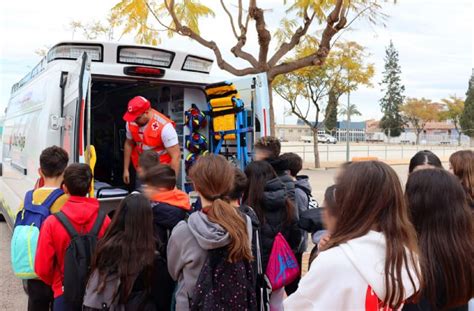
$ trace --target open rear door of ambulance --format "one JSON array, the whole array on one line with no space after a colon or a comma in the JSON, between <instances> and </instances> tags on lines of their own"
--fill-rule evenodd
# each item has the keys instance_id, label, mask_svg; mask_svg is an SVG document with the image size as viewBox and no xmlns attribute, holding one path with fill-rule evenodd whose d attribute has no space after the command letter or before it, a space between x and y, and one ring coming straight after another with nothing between
<instances>
[{"instance_id":1,"label":"open rear door of ambulance","mask_svg":"<svg viewBox=\"0 0 474 311\"><path fill-rule=\"evenodd\" d=\"M254 133L253 138L255 140L261 137L270 135L269 98L269 92L267 78L265 73L241 78L231 79L229 81L234 83L245 106L245 110L251 111L252 115L251 116L250 124L248 124L254 128ZM253 146L254 140L253 142L247 142L252 144L249 147ZM248 149L252 150L253 148Z\"/></svg>"},{"instance_id":2,"label":"open rear door of ambulance","mask_svg":"<svg viewBox=\"0 0 474 311\"><path fill-rule=\"evenodd\" d=\"M74 67L62 77L61 85L63 88L63 98L62 113L63 125L61 131L61 146L68 152L71 162L86 163L85 150L90 141L90 101L88 97L90 98L91 68L91 60L85 51L76 61Z\"/></svg>"}]
</instances>

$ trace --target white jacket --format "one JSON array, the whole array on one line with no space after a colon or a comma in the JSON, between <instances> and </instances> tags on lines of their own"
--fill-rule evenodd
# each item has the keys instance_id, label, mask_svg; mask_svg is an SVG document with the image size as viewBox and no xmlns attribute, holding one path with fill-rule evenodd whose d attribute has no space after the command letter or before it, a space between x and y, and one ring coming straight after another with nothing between
<instances>
[{"instance_id":1,"label":"white jacket","mask_svg":"<svg viewBox=\"0 0 474 311\"><path fill-rule=\"evenodd\" d=\"M381 308L380 303L386 297L384 271L386 244L384 235L375 231L371 231L366 235L349 241L336 247L320 253L313 263L310 270L301 280L297 291L284 301L285 311L335 311L339 310L350 311L374 311L391 310ZM410 281L407 271L405 270L402 275L405 292L404 299L410 297L415 291ZM415 279L417 289L420 284L412 271L411 276Z\"/></svg>"}]
</instances>

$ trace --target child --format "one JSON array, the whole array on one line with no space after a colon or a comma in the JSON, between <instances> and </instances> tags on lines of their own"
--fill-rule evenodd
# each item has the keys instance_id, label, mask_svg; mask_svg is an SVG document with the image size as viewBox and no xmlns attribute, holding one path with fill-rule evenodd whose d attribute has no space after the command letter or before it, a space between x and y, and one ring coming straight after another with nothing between
<instances>
[{"instance_id":1,"label":"child","mask_svg":"<svg viewBox=\"0 0 474 311\"><path fill-rule=\"evenodd\" d=\"M69 197L60 190L63 179L64 171L68 163L69 159L67 152L63 149L56 146L51 146L42 151L39 161L40 165L38 172L43 182L43 186L35 190L32 195L32 201L36 204L43 204L49 196L56 192L59 197L54 201L50 207L50 212L55 213L59 212L61 208ZM53 293L50 286L47 285L39 279L27 279L26 285L28 296L28 310L47 311L52 307L53 299ZM22 202L19 211L23 210L24 203Z\"/></svg>"},{"instance_id":2,"label":"child","mask_svg":"<svg viewBox=\"0 0 474 311\"><path fill-rule=\"evenodd\" d=\"M186 219L191 207L188 195L184 192L176 188L176 178L175 171L168 165L159 164L147 169L144 179L144 194L151 202L153 218L154 233L156 244L156 248L159 253L161 260L157 260L155 264L154 275L154 279L159 281L160 286L159 291L154 294L155 302L159 310L169 310L171 306L173 292L176 284L169 274L166 261L167 257L167 248L169 237L174 227L181 221Z\"/></svg>"},{"instance_id":3,"label":"child","mask_svg":"<svg viewBox=\"0 0 474 311\"><path fill-rule=\"evenodd\" d=\"M399 178L393 169L385 163L374 161L351 163L338 179L335 192L335 226L330 238L322 248L320 253L314 261L307 275L302 279L296 292L286 299L284 306L287 311L298 310L377 310L390 308L396 310L402 307L405 301L419 291L420 277L416 232L410 221Z\"/></svg>"},{"instance_id":4,"label":"child","mask_svg":"<svg viewBox=\"0 0 474 311\"><path fill-rule=\"evenodd\" d=\"M46 219L41 229L38 244L35 263L35 271L39 278L47 284L52 286L54 294L54 303L53 308L55 311L70 310L72 311L78 309L66 302L63 296L64 290L64 274L65 270L64 263L66 251L71 241L71 237L66 229L57 217L53 215ZM69 198L62 208L61 211L79 234L85 234L90 232L95 223L99 213L99 202L95 199L86 197L91 188L92 172L89 166L84 164L72 164L64 171L64 178L63 189L65 193L69 194ZM98 234L99 238L103 236L107 227L110 223L110 219L105 217Z\"/></svg>"},{"instance_id":5,"label":"child","mask_svg":"<svg viewBox=\"0 0 474 311\"><path fill-rule=\"evenodd\" d=\"M421 291L421 298L417 303L404 306L403 311L432 310L444 310L455 311L468 310L468 302L474 295L474 271L472 257L474 246L474 230L472 215L464 197L463 187L455 176L442 169L435 168L433 169L416 171L409 175L405 193L412 221L417 231L420 254L421 270L423 277L423 287Z\"/></svg>"},{"instance_id":6,"label":"child","mask_svg":"<svg viewBox=\"0 0 474 311\"><path fill-rule=\"evenodd\" d=\"M286 170L289 174L289 175L295 183L295 204L298 210L298 215L300 215L309 209L310 200L312 195L311 192L312 191L308 176L298 176L298 173L302 170L303 164L301 157L294 153L285 153L280 156L280 158L286 165ZM302 265L302 257L308 246L308 232L302 230L302 241L295 255L301 270ZM291 295L297 289L300 277L291 284L285 288L287 295Z\"/></svg>"},{"instance_id":7,"label":"child","mask_svg":"<svg viewBox=\"0 0 474 311\"><path fill-rule=\"evenodd\" d=\"M287 168L287 164L285 160L280 157L281 148L281 144L278 138L270 136L266 136L261 138L256 142L254 146L255 154L255 161L265 161L269 163L272 167L276 173L278 177L284 184L286 189L287 195L294 205L296 204L295 199L295 182L286 172Z\"/></svg>"},{"instance_id":8,"label":"child","mask_svg":"<svg viewBox=\"0 0 474 311\"><path fill-rule=\"evenodd\" d=\"M153 213L155 237L162 243L165 249L170 234L173 229L180 221L184 220L191 209L189 198L186 193L176 188L176 177L175 172L169 165L159 164L147 170L144 179L144 194L151 202Z\"/></svg>"},{"instance_id":9,"label":"child","mask_svg":"<svg viewBox=\"0 0 474 311\"><path fill-rule=\"evenodd\" d=\"M311 251L309 262L310 265L316 257L320 249L324 248L328 242L330 238L332 232L334 231L336 222L335 213L336 208L335 191L335 184L326 189L324 196L323 206L322 207L324 210L322 214L323 223L326 230L322 230L318 231L313 234L313 243L316 244Z\"/></svg>"},{"instance_id":10,"label":"child","mask_svg":"<svg viewBox=\"0 0 474 311\"><path fill-rule=\"evenodd\" d=\"M99 241L92 264L92 272L88 283L84 300L84 310L102 310L115 307L119 310L122 306L126 310L150 310L155 310L152 295L157 284L155 278L150 281L148 277L152 274L155 256L155 246L153 232L152 212L148 201L142 194L131 194L122 200L103 239ZM111 293L111 299L107 299L107 293ZM106 303L105 309L102 303Z\"/></svg>"},{"instance_id":11,"label":"child","mask_svg":"<svg viewBox=\"0 0 474 311\"><path fill-rule=\"evenodd\" d=\"M227 196L234 184L234 168L224 157L211 154L198 159L191 169L190 177L202 201L203 209L190 215L187 222L182 221L174 228L167 248L168 256L168 266L171 276L178 281L176 293L176 309L181 311L198 308L200 310L251 310L256 306L255 282L251 265L252 256L251 247L251 223L249 217L243 217L229 202Z\"/></svg>"},{"instance_id":12,"label":"child","mask_svg":"<svg viewBox=\"0 0 474 311\"><path fill-rule=\"evenodd\" d=\"M263 270L267 271L269 260L277 234L281 232L294 254L296 253L300 244L302 236L301 231L298 226L296 208L291 201L287 193L285 185L277 176L271 165L265 161L254 161L245 168L245 173L248 179L248 188L244 196L244 203L252 207L255 211L261 224L261 238L262 260ZM279 308L282 304L284 293L283 287L272 292L271 299L272 308Z\"/></svg>"},{"instance_id":13,"label":"child","mask_svg":"<svg viewBox=\"0 0 474 311\"><path fill-rule=\"evenodd\" d=\"M142 153L139 158L137 171L137 175L140 181L143 181L148 170L156 166L160 163L159 158L159 156L157 152L153 150L147 150Z\"/></svg>"}]
</instances>

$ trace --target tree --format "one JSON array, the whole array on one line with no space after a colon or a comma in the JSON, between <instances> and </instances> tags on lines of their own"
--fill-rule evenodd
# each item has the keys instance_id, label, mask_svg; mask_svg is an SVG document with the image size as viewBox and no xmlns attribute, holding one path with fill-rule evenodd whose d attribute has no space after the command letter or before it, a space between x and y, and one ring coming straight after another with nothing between
<instances>
[{"instance_id":1,"label":"tree","mask_svg":"<svg viewBox=\"0 0 474 311\"><path fill-rule=\"evenodd\" d=\"M340 115L346 117L348 122L351 122L351 117L354 116L360 116L362 115L358 110L356 105L355 104L351 104L347 107L348 106L343 106L340 111L339 114Z\"/></svg>"},{"instance_id":2,"label":"tree","mask_svg":"<svg viewBox=\"0 0 474 311\"><path fill-rule=\"evenodd\" d=\"M212 8L204 5L198 0L122 0L113 7L112 12L118 16L124 26L124 33L130 33L136 29L141 42L156 43L160 41L156 34L161 30L166 32L171 36L175 34L190 38L213 52L219 68L237 76L243 76L251 74L266 73L270 87L277 76L310 66L321 66L325 61L332 47L335 35L350 25L355 18L363 17L374 23L379 20L382 0L330 0L314 1L302 0L282 0L286 13L278 28L271 30L266 23L267 11L262 8L258 0L238 1L236 6L229 5L228 1L212 1ZM226 36L226 32L216 32L213 38L208 38L200 33L200 23L203 19L215 17L217 8L228 18L232 35L235 39L235 45L229 47L233 55L249 64L239 69L233 61L225 58L222 53L222 46L215 42L222 36ZM288 60L283 59L294 50L302 43L311 39L311 34L318 25L323 27L317 34L317 43L308 55ZM253 53L243 50L250 35L249 30L252 24L255 28L258 50ZM274 135L274 113L270 88L270 122L272 131ZM157 29L153 22L157 22L162 29ZM272 38L278 40L273 45Z\"/></svg>"},{"instance_id":3,"label":"tree","mask_svg":"<svg viewBox=\"0 0 474 311\"><path fill-rule=\"evenodd\" d=\"M467 97L464 103L464 110L462 115L460 119L460 124L463 131L466 135L470 136L471 140L471 146L474 142L474 87L474 72L471 78L468 91L467 93Z\"/></svg>"},{"instance_id":4,"label":"tree","mask_svg":"<svg viewBox=\"0 0 474 311\"><path fill-rule=\"evenodd\" d=\"M374 65L365 62L369 55L362 46L354 42L347 42L343 43L338 43L328 58L323 68L330 79L328 83L329 87L328 98L328 104L326 109L325 122L326 131L330 132L333 136L337 126L338 105L340 97L344 94L356 91L360 85L372 87L371 80L375 72Z\"/></svg>"},{"instance_id":5,"label":"tree","mask_svg":"<svg viewBox=\"0 0 474 311\"><path fill-rule=\"evenodd\" d=\"M340 43L331 53L326 62L323 66L315 67L307 67L285 75L278 76L275 80L273 85L274 91L289 103L293 113L311 129L313 136L313 148L315 159L315 167L320 167L318 144L317 134L320 129L320 113L326 100L332 100L341 96L341 93L357 90L360 84L370 85L370 79L374 73L373 65L364 63L364 48L354 42ZM311 42L297 49L297 59L312 52ZM348 75L351 79L347 80Z\"/></svg>"},{"instance_id":6,"label":"tree","mask_svg":"<svg viewBox=\"0 0 474 311\"><path fill-rule=\"evenodd\" d=\"M334 136L337 128L338 103L338 99L336 93L333 89L331 89L328 94L328 103L326 108L325 119L324 123L326 132Z\"/></svg>"},{"instance_id":7,"label":"tree","mask_svg":"<svg viewBox=\"0 0 474 311\"><path fill-rule=\"evenodd\" d=\"M399 64L399 56L398 52L395 48L391 40L389 45L386 49L385 64L385 69L383 73L383 79L380 85L384 86L383 91L385 91L385 95L380 101L381 110L384 114L379 125L384 131L387 136L394 137L400 136L403 126L403 121L400 112L400 107L403 103L405 98L403 94L405 88L401 82L401 68Z\"/></svg>"},{"instance_id":8,"label":"tree","mask_svg":"<svg viewBox=\"0 0 474 311\"><path fill-rule=\"evenodd\" d=\"M461 146L461 142L462 132L460 125L460 120L464 110L464 101L460 98L455 95L451 95L448 99L443 99L442 101L446 106L447 110L440 113L440 118L443 120L451 120L457 132L458 136L458 146Z\"/></svg>"},{"instance_id":9,"label":"tree","mask_svg":"<svg viewBox=\"0 0 474 311\"><path fill-rule=\"evenodd\" d=\"M415 129L416 137L416 144L419 144L419 137L421 133L425 128L426 124L431 121L439 120L440 116L439 106L433 103L428 99L423 98L419 99L413 98L408 98L405 103L401 107L401 111L403 115L404 120L407 126L411 126Z\"/></svg>"}]
</instances>

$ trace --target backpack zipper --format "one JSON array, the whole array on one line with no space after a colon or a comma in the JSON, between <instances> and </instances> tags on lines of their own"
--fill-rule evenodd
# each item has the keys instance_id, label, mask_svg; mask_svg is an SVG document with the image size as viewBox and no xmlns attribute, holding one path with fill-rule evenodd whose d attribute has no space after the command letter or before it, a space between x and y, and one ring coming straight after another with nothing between
<instances>
[{"instance_id":1,"label":"backpack zipper","mask_svg":"<svg viewBox=\"0 0 474 311\"><path fill-rule=\"evenodd\" d=\"M27 240L27 245L28 256L29 260L30 267L34 272L33 259L31 247L31 237L34 225L34 223L32 223L29 230Z\"/></svg>"}]
</instances>

